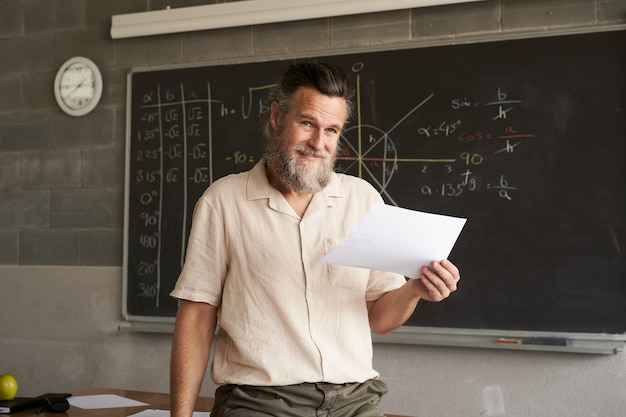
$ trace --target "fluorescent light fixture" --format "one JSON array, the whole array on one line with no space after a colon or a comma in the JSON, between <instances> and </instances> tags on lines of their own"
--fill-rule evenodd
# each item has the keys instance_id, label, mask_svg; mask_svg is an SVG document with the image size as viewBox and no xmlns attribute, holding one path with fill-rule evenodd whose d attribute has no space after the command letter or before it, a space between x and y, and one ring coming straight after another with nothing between
<instances>
[{"instance_id":1,"label":"fluorescent light fixture","mask_svg":"<svg viewBox=\"0 0 626 417\"><path fill-rule=\"evenodd\" d=\"M234 2L177 8L112 16L111 36L113 39L221 28L261 24L350 15L458 3L463 3L484 0L244 0Z\"/></svg>"}]
</instances>

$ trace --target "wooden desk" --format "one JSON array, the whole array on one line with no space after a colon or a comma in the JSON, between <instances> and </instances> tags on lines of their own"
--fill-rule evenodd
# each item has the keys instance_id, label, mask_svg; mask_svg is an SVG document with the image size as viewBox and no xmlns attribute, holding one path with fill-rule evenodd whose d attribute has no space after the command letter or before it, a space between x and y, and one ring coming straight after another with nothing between
<instances>
[{"instance_id":1,"label":"wooden desk","mask_svg":"<svg viewBox=\"0 0 626 417\"><path fill-rule=\"evenodd\" d=\"M88 410L71 406L69 410L63 413L45 412L38 413L39 409L37 408L22 411L17 413L0 415L10 417L126 417L137 413L146 409L154 409L169 410L169 394L155 393L129 390L109 389L93 389L72 393L73 396L107 394L113 394L143 402L149 404L145 406L101 409L92 409ZM213 398L202 397L197 400L195 411L211 411L213 403ZM403 416L388 414L387 417L409 417Z\"/></svg>"},{"instance_id":2,"label":"wooden desk","mask_svg":"<svg viewBox=\"0 0 626 417\"><path fill-rule=\"evenodd\" d=\"M145 406L99 409L83 409L72 406L66 412L58 413L47 411L38 413L39 409L35 408L11 414L6 414L7 417L126 417L137 413L146 409L154 409L169 410L169 395L167 394L115 389L93 389L71 393L73 396L107 394L114 394L149 404ZM195 411L211 411L214 399L203 397L197 400Z\"/></svg>"}]
</instances>

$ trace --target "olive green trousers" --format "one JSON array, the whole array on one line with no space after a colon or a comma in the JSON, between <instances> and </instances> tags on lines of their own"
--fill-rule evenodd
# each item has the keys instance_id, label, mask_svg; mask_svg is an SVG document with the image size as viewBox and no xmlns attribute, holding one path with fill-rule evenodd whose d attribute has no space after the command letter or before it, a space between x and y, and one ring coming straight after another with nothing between
<instances>
[{"instance_id":1,"label":"olive green trousers","mask_svg":"<svg viewBox=\"0 0 626 417\"><path fill-rule=\"evenodd\" d=\"M269 416L278 417L384 417L380 407L381 396L389 392L386 384L380 380L372 379L361 383L338 384L320 383L308 383L286 386L272 386L268 387L239 385L225 385L218 388L215 394L215 401L211 415L213 417L265 417Z\"/></svg>"}]
</instances>

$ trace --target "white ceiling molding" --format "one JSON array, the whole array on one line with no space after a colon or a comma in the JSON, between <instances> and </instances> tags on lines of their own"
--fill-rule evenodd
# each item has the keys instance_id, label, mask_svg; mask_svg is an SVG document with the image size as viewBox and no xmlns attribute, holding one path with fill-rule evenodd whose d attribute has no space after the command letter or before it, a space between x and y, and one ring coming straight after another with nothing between
<instances>
[{"instance_id":1,"label":"white ceiling molding","mask_svg":"<svg viewBox=\"0 0 626 417\"><path fill-rule=\"evenodd\" d=\"M246 0L240 1L179 8L169 8L162 10L116 15L112 15L111 37L114 39L183 32L242 26L320 18L432 6L479 1L485 0L297 0Z\"/></svg>"}]
</instances>

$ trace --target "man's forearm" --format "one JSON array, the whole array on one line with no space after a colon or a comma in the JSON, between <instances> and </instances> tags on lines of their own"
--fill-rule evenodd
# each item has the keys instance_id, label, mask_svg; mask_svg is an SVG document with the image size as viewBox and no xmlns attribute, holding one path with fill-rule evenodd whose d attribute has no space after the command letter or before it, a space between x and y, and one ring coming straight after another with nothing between
<instances>
[{"instance_id":1,"label":"man's forearm","mask_svg":"<svg viewBox=\"0 0 626 417\"><path fill-rule=\"evenodd\" d=\"M172 417L191 417L202 383L207 366L213 336L215 329L214 311L208 309L203 305L191 304L183 302L178 312L172 346L170 370L170 405Z\"/></svg>"},{"instance_id":2,"label":"man's forearm","mask_svg":"<svg viewBox=\"0 0 626 417\"><path fill-rule=\"evenodd\" d=\"M371 328L375 332L382 335L388 334L406 322L416 308L420 298L406 288L406 285L386 294L382 297L374 302L370 309L369 315Z\"/></svg>"}]
</instances>

